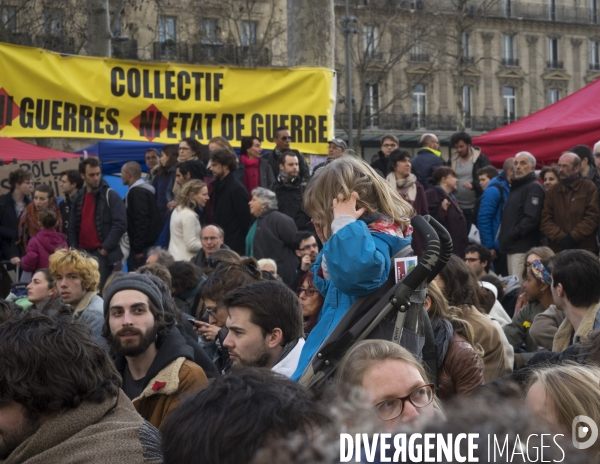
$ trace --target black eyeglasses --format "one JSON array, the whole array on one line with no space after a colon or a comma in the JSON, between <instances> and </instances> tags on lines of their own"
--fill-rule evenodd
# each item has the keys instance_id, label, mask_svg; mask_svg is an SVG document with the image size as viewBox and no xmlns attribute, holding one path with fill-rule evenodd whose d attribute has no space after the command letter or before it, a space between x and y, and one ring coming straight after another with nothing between
<instances>
[{"instance_id":1,"label":"black eyeglasses","mask_svg":"<svg viewBox=\"0 0 600 464\"><path fill-rule=\"evenodd\" d=\"M428 405L433 401L434 393L434 384L426 384L415 389L407 396L387 400L375 405L376 413L381 420L388 421L394 419L400 415L404 408L404 403L408 400L415 408L422 408Z\"/></svg>"},{"instance_id":2,"label":"black eyeglasses","mask_svg":"<svg viewBox=\"0 0 600 464\"><path fill-rule=\"evenodd\" d=\"M299 297L303 291L304 292L306 293L306 296L311 297L318 291L316 288L308 287L298 287L297 289L297 293Z\"/></svg>"}]
</instances>

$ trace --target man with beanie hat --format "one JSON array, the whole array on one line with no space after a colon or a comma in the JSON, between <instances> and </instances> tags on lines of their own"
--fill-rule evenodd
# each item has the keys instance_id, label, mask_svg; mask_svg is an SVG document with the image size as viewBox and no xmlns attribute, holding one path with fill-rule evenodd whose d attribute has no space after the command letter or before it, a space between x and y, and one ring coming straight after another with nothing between
<instances>
[{"instance_id":1,"label":"man with beanie hat","mask_svg":"<svg viewBox=\"0 0 600 464\"><path fill-rule=\"evenodd\" d=\"M104 318L103 335L107 340L115 358L115 364L123 379L123 390L132 401L139 414L158 428L169 412L176 408L182 397L204 388L207 384L207 378L203 370L193 362L193 352L179 332L173 329L174 320L165 317L161 293L151 279L144 275L130 274L115 280L106 291L104 302Z\"/></svg>"}]
</instances>

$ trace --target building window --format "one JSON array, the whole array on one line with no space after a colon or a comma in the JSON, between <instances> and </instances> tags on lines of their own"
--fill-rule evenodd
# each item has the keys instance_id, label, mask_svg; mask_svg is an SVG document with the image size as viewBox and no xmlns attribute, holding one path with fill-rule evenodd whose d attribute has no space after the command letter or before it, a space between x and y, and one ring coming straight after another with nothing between
<instances>
[{"instance_id":1,"label":"building window","mask_svg":"<svg viewBox=\"0 0 600 464\"><path fill-rule=\"evenodd\" d=\"M159 41L162 43L174 43L176 40L176 18L171 16L161 16L159 19Z\"/></svg>"},{"instance_id":2,"label":"building window","mask_svg":"<svg viewBox=\"0 0 600 464\"><path fill-rule=\"evenodd\" d=\"M600 70L600 41L590 41L590 70Z\"/></svg>"},{"instance_id":3,"label":"building window","mask_svg":"<svg viewBox=\"0 0 600 464\"><path fill-rule=\"evenodd\" d=\"M203 19L201 22L201 27L202 43L207 44L216 44L220 43L218 35L219 33L218 23L216 19Z\"/></svg>"},{"instance_id":4,"label":"building window","mask_svg":"<svg viewBox=\"0 0 600 464\"><path fill-rule=\"evenodd\" d=\"M504 116L506 124L516 121L516 98L515 89L512 87L503 87L503 98Z\"/></svg>"},{"instance_id":5,"label":"building window","mask_svg":"<svg viewBox=\"0 0 600 464\"><path fill-rule=\"evenodd\" d=\"M502 8L504 16L509 17L511 16L512 12L512 1L510 0L502 0Z\"/></svg>"},{"instance_id":6,"label":"building window","mask_svg":"<svg viewBox=\"0 0 600 464\"><path fill-rule=\"evenodd\" d=\"M556 0L548 0L548 19L551 21L556 21L557 17L557 11Z\"/></svg>"},{"instance_id":7,"label":"building window","mask_svg":"<svg viewBox=\"0 0 600 464\"><path fill-rule=\"evenodd\" d=\"M506 66L518 66L519 64L518 60L516 57L516 39L514 35L503 34L503 53L502 64Z\"/></svg>"},{"instance_id":8,"label":"building window","mask_svg":"<svg viewBox=\"0 0 600 464\"><path fill-rule=\"evenodd\" d=\"M379 39L378 30L376 26L364 26L363 32L364 34L364 42L365 52L368 58L375 58L377 48L379 44Z\"/></svg>"},{"instance_id":9,"label":"building window","mask_svg":"<svg viewBox=\"0 0 600 464\"><path fill-rule=\"evenodd\" d=\"M47 9L43 11L43 31L44 35L49 36L60 36L62 29L62 11L55 9Z\"/></svg>"},{"instance_id":10,"label":"building window","mask_svg":"<svg viewBox=\"0 0 600 464\"><path fill-rule=\"evenodd\" d=\"M561 69L563 64L559 62L558 38L548 38L548 68L553 69Z\"/></svg>"},{"instance_id":11,"label":"building window","mask_svg":"<svg viewBox=\"0 0 600 464\"><path fill-rule=\"evenodd\" d=\"M467 32L463 32L462 37L462 55L464 58L468 58L470 56L470 52L469 47L470 37L468 33Z\"/></svg>"},{"instance_id":12,"label":"building window","mask_svg":"<svg viewBox=\"0 0 600 464\"><path fill-rule=\"evenodd\" d=\"M379 119L378 115L380 107L379 100L379 88L378 84L367 84L365 107L366 107L367 125L370 127L375 127L379 126Z\"/></svg>"},{"instance_id":13,"label":"building window","mask_svg":"<svg viewBox=\"0 0 600 464\"><path fill-rule=\"evenodd\" d=\"M17 33L17 8L10 6L0 6L0 20L2 24L1 30L3 29L9 32L13 33Z\"/></svg>"},{"instance_id":14,"label":"building window","mask_svg":"<svg viewBox=\"0 0 600 464\"><path fill-rule=\"evenodd\" d=\"M472 126L471 121L472 99L471 92L471 87L464 85L463 88L463 117L464 123L466 128L470 128Z\"/></svg>"},{"instance_id":15,"label":"building window","mask_svg":"<svg viewBox=\"0 0 600 464\"><path fill-rule=\"evenodd\" d=\"M594 23L598 23L597 12L597 0L588 0L588 7L590 18L590 22Z\"/></svg>"},{"instance_id":16,"label":"building window","mask_svg":"<svg viewBox=\"0 0 600 464\"><path fill-rule=\"evenodd\" d=\"M256 45L256 26L257 26L256 22L244 21L242 23L241 40L241 44L243 47L247 47Z\"/></svg>"},{"instance_id":17,"label":"building window","mask_svg":"<svg viewBox=\"0 0 600 464\"><path fill-rule=\"evenodd\" d=\"M418 84L413 87L412 101L413 107L413 116L417 128L424 127L426 126L426 93L424 85Z\"/></svg>"},{"instance_id":18,"label":"building window","mask_svg":"<svg viewBox=\"0 0 600 464\"><path fill-rule=\"evenodd\" d=\"M560 100L560 91L557 89L550 89L547 91L548 97L548 104L550 105L555 103Z\"/></svg>"}]
</instances>

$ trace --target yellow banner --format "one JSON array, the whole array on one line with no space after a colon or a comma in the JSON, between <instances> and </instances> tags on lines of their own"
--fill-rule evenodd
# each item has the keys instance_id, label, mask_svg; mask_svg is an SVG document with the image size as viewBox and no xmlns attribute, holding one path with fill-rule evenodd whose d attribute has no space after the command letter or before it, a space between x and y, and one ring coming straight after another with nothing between
<instances>
[{"instance_id":1,"label":"yellow banner","mask_svg":"<svg viewBox=\"0 0 600 464\"><path fill-rule=\"evenodd\" d=\"M243 136L255 135L265 142L264 147L271 148L274 129L281 126L289 127L294 148L307 153L327 153L327 141L333 138L334 71L323 68L288 68L256 69L129 61L81 56L64 56L40 49L0 43L0 135L10 137L59 137L115 139L178 143L182 138L193 137L205 143L214 136L225 136L235 147Z\"/></svg>"}]
</instances>

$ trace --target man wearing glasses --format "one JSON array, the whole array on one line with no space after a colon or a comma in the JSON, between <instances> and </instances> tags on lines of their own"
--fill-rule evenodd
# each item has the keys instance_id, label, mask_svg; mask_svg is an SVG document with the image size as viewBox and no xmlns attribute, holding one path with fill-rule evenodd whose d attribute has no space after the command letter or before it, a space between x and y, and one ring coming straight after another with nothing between
<instances>
[{"instance_id":1,"label":"man wearing glasses","mask_svg":"<svg viewBox=\"0 0 600 464\"><path fill-rule=\"evenodd\" d=\"M316 239L314 235L307 231L298 231L294 237L295 253L301 259L298 268L296 269L292 283L292 288L296 288L303 277L311 268L313 263L315 262L319 252L319 247Z\"/></svg>"},{"instance_id":2,"label":"man wearing glasses","mask_svg":"<svg viewBox=\"0 0 600 464\"><path fill-rule=\"evenodd\" d=\"M219 249L229 249L229 247L224 244L224 232L222 228L216 225L208 225L203 228L201 232L201 240L202 248L191 262L199 267L203 270L206 264L207 260L211 258L212 254Z\"/></svg>"},{"instance_id":3,"label":"man wearing glasses","mask_svg":"<svg viewBox=\"0 0 600 464\"><path fill-rule=\"evenodd\" d=\"M280 166L281 155L284 153L292 153L297 156L299 165L299 177L305 181L309 179L310 175L309 167L303 154L297 150L289 148L292 140L288 127L284 126L275 129L273 141L276 145L274 150L263 154L262 157L268 161L276 179L280 172Z\"/></svg>"},{"instance_id":4,"label":"man wearing glasses","mask_svg":"<svg viewBox=\"0 0 600 464\"><path fill-rule=\"evenodd\" d=\"M378 152L379 158L371 164L371 167L377 171L381 176L385 178L389 173L391 169L389 162L389 157L390 153L399 147L399 143L397 137L391 134L386 134L381 138L380 151Z\"/></svg>"},{"instance_id":5,"label":"man wearing glasses","mask_svg":"<svg viewBox=\"0 0 600 464\"><path fill-rule=\"evenodd\" d=\"M412 172L416 175L417 179L427 191L430 187L429 180L435 170L445 164L440 151L439 152L440 144L436 135L429 133L422 135L419 143L421 147L417 153L416 157L411 161L412 165Z\"/></svg>"}]
</instances>

